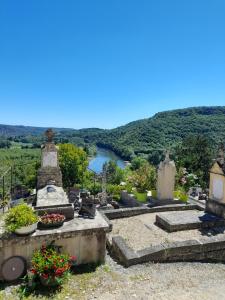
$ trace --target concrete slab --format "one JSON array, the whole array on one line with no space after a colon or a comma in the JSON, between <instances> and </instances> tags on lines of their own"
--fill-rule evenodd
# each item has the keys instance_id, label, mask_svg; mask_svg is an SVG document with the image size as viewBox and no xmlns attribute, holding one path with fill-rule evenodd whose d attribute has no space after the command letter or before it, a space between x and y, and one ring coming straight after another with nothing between
<instances>
[{"instance_id":1,"label":"concrete slab","mask_svg":"<svg viewBox=\"0 0 225 300\"><path fill-rule=\"evenodd\" d=\"M189 211L169 212L165 212L157 214L156 217L156 224L160 227L170 232L185 230L198 229L205 228L209 228L221 226L225 226L225 219L216 216L212 214L207 213L200 211L195 210L191 210Z\"/></svg>"}]
</instances>

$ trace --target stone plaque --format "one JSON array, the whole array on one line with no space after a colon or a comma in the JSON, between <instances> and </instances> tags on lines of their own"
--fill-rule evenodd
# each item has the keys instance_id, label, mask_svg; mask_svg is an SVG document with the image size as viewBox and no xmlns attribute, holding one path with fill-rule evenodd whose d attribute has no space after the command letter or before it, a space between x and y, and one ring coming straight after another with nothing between
<instances>
[{"instance_id":1,"label":"stone plaque","mask_svg":"<svg viewBox=\"0 0 225 300\"><path fill-rule=\"evenodd\" d=\"M58 166L57 159L57 152L45 152L44 154L43 152L42 167L56 167Z\"/></svg>"},{"instance_id":2,"label":"stone plaque","mask_svg":"<svg viewBox=\"0 0 225 300\"><path fill-rule=\"evenodd\" d=\"M213 193L212 191L213 197L217 200L222 200L223 196L223 183L222 179L218 179L216 177L213 181Z\"/></svg>"}]
</instances>

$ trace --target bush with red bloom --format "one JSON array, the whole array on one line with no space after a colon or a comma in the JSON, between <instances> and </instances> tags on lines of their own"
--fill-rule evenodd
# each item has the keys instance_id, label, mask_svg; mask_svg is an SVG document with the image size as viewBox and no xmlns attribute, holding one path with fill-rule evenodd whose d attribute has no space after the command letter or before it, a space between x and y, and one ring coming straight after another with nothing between
<instances>
[{"instance_id":1,"label":"bush with red bloom","mask_svg":"<svg viewBox=\"0 0 225 300\"><path fill-rule=\"evenodd\" d=\"M54 281L56 284L54 285L61 285L68 274L72 265L73 265L77 257L71 257L67 254L62 254L58 252L56 246L52 245L42 246L40 250L36 250L33 255L31 263L32 267L31 272L35 275L39 276L40 278L50 282Z\"/></svg>"}]
</instances>

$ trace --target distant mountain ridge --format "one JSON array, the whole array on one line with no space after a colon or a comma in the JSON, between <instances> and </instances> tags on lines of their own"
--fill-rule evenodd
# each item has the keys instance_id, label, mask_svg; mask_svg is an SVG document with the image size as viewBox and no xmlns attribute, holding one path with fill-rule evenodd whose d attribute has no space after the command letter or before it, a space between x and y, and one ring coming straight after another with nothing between
<instances>
[{"instance_id":1,"label":"distant mountain ridge","mask_svg":"<svg viewBox=\"0 0 225 300\"><path fill-rule=\"evenodd\" d=\"M184 138L190 135L202 134L207 136L212 139L215 144L225 140L225 106L210 107L196 107L160 112L149 118L135 121L111 130L107 130L96 128L90 128L77 130L73 129L58 128L53 129L63 136L76 138L85 143L94 143L100 146L108 148L125 158L129 158L132 153L148 153L154 149L158 149L168 147L178 143ZM10 136L29 135L41 135L47 128L22 126L0 125L0 135Z\"/></svg>"}]
</instances>

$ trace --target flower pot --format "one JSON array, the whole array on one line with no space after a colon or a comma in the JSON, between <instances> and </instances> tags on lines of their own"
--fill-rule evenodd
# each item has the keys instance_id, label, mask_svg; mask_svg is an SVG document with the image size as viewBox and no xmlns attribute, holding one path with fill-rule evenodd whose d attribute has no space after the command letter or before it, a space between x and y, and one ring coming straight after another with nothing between
<instances>
[{"instance_id":1,"label":"flower pot","mask_svg":"<svg viewBox=\"0 0 225 300\"><path fill-rule=\"evenodd\" d=\"M62 221L60 222L50 223L46 224L46 223L39 222L39 225L41 229L56 228L62 226L64 223L64 221Z\"/></svg>"},{"instance_id":2,"label":"flower pot","mask_svg":"<svg viewBox=\"0 0 225 300\"><path fill-rule=\"evenodd\" d=\"M18 235L28 235L36 231L37 227L37 223L34 223L34 224L22 227L15 230L15 233Z\"/></svg>"},{"instance_id":3,"label":"flower pot","mask_svg":"<svg viewBox=\"0 0 225 300\"><path fill-rule=\"evenodd\" d=\"M55 277L51 277L45 278L44 277L40 276L40 281L43 286L48 287L57 287L57 286L61 284L57 281Z\"/></svg>"}]
</instances>

